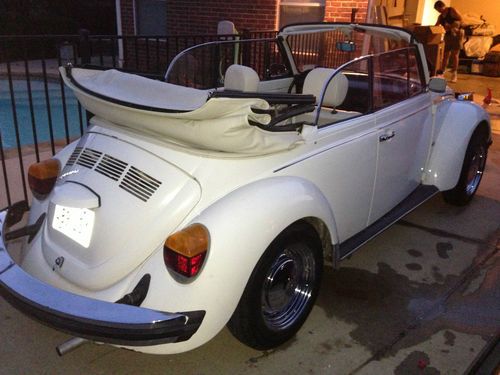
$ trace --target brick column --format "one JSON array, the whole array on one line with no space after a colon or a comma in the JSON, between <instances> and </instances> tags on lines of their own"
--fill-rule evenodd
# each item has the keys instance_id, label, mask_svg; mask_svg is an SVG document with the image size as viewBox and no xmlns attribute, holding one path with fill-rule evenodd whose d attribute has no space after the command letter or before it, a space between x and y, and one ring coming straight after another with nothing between
<instances>
[{"instance_id":1,"label":"brick column","mask_svg":"<svg viewBox=\"0 0 500 375\"><path fill-rule=\"evenodd\" d=\"M325 6L325 21L332 22L350 22L351 16L352 8L356 8L359 10L356 14L356 22L361 23L366 22L368 4L368 0L349 1L335 0L327 0Z\"/></svg>"}]
</instances>

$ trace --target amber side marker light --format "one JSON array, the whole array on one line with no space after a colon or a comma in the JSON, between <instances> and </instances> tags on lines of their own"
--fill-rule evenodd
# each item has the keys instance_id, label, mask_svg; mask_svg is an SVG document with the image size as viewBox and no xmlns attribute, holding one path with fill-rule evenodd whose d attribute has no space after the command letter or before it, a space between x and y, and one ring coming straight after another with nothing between
<instances>
[{"instance_id":1,"label":"amber side marker light","mask_svg":"<svg viewBox=\"0 0 500 375\"><path fill-rule=\"evenodd\" d=\"M29 186L35 198L42 200L48 196L53 189L61 168L59 160L55 159L49 159L30 165L28 172L28 180Z\"/></svg>"},{"instance_id":2,"label":"amber side marker light","mask_svg":"<svg viewBox=\"0 0 500 375\"><path fill-rule=\"evenodd\" d=\"M166 239L164 246L164 261L166 266L173 271L185 277L190 278L195 277L200 271L205 260L208 248L209 238L209 233L206 227L200 224L193 224L173 234Z\"/></svg>"}]
</instances>

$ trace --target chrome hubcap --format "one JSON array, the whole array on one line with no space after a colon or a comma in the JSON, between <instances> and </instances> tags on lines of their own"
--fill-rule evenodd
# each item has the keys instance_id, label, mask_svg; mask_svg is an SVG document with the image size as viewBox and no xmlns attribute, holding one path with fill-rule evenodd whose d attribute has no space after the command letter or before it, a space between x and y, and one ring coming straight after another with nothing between
<instances>
[{"instance_id":1,"label":"chrome hubcap","mask_svg":"<svg viewBox=\"0 0 500 375\"><path fill-rule=\"evenodd\" d=\"M315 274L315 260L311 251L306 247L295 245L284 250L274 261L269 270L264 283L262 293L262 309L264 320L268 328L276 331L285 329L293 324L302 314L307 305L313 291L316 279Z\"/></svg>"},{"instance_id":2,"label":"chrome hubcap","mask_svg":"<svg viewBox=\"0 0 500 375\"><path fill-rule=\"evenodd\" d=\"M485 165L486 158L485 157L485 151L483 146L477 146L472 157L467 175L466 191L467 195L471 195L475 193L481 180Z\"/></svg>"}]
</instances>

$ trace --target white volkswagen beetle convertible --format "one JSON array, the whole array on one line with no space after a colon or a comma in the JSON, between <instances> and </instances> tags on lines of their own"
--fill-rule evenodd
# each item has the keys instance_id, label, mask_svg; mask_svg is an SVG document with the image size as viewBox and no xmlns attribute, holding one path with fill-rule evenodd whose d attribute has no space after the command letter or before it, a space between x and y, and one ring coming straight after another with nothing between
<instances>
[{"instance_id":1,"label":"white volkswagen beetle convertible","mask_svg":"<svg viewBox=\"0 0 500 375\"><path fill-rule=\"evenodd\" d=\"M324 264L335 266L376 235L439 191L450 204L463 205L471 200L480 183L491 138L489 118L483 109L471 102L457 100L442 78L430 78L422 46L404 29L358 24L326 24L288 25L273 39L208 42L185 50L172 61L163 80L155 80L114 70L101 70L68 66L60 69L63 78L85 108L93 114L86 134L50 159L33 165L28 169L33 201L17 203L0 214L0 291L7 300L26 315L77 337L59 349L64 353L84 339L159 354L184 352L206 343L226 325L240 341L256 349L270 349L287 341L300 329L316 301ZM24 240L21 252L14 254L10 242Z\"/></svg>"}]
</instances>

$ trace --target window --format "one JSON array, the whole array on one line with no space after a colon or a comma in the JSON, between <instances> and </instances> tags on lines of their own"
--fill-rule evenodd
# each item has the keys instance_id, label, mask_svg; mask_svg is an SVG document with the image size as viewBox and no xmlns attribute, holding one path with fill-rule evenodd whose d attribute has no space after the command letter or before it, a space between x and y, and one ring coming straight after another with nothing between
<instances>
[{"instance_id":1,"label":"window","mask_svg":"<svg viewBox=\"0 0 500 375\"><path fill-rule=\"evenodd\" d=\"M136 0L136 29L137 35L166 35L166 0Z\"/></svg>"},{"instance_id":2,"label":"window","mask_svg":"<svg viewBox=\"0 0 500 375\"><path fill-rule=\"evenodd\" d=\"M291 24L309 22L322 22L325 14L325 0L281 0L279 18L280 27Z\"/></svg>"},{"instance_id":3,"label":"window","mask_svg":"<svg viewBox=\"0 0 500 375\"><path fill-rule=\"evenodd\" d=\"M369 77L369 58L364 58L357 61L354 61L343 68L341 72L348 80L348 89L344 101L336 108L339 110L357 112L360 114L367 114L371 109L371 97Z\"/></svg>"},{"instance_id":4,"label":"window","mask_svg":"<svg viewBox=\"0 0 500 375\"><path fill-rule=\"evenodd\" d=\"M317 124L320 128L341 122L353 119L369 112L371 107L371 95L369 77L369 56L355 61L354 61L343 67L340 72L330 68L322 68L314 70L306 76L305 89L307 94L315 95L318 105L315 112L306 114L302 117L305 121L314 123L317 119ZM323 88L326 82L328 82L327 86Z\"/></svg>"},{"instance_id":5,"label":"window","mask_svg":"<svg viewBox=\"0 0 500 375\"><path fill-rule=\"evenodd\" d=\"M424 87L419 67L417 62L415 48L404 48L378 55L373 57L373 104L375 110L386 107L399 102L422 92Z\"/></svg>"},{"instance_id":6,"label":"window","mask_svg":"<svg viewBox=\"0 0 500 375\"><path fill-rule=\"evenodd\" d=\"M421 71L420 65L419 65L416 53L416 48L411 48L409 51L409 96L411 97L420 93L425 89L425 83L423 75Z\"/></svg>"},{"instance_id":7,"label":"window","mask_svg":"<svg viewBox=\"0 0 500 375\"><path fill-rule=\"evenodd\" d=\"M358 47L355 52L344 52L337 49L336 46L337 42L348 41L351 35L347 36L340 30L328 30L326 31L291 35L287 37L287 43L289 44L297 69L302 72L318 66L330 68L335 68L360 55L362 49Z\"/></svg>"}]
</instances>

